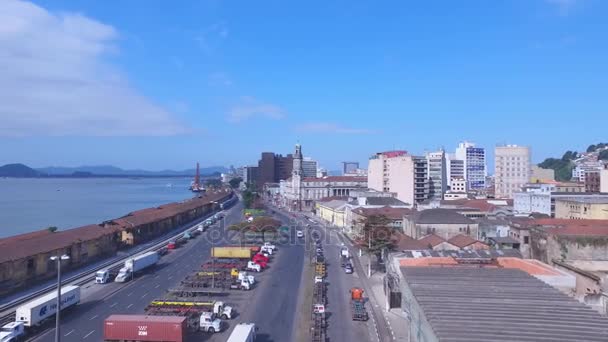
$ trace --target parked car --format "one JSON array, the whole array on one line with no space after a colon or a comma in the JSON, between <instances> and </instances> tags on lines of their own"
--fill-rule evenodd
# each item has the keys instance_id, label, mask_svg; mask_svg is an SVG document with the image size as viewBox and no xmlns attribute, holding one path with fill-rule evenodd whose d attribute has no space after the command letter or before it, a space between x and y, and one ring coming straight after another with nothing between
<instances>
[{"instance_id":1,"label":"parked car","mask_svg":"<svg viewBox=\"0 0 608 342\"><path fill-rule=\"evenodd\" d=\"M353 268L351 264L347 264L344 266L344 270L346 274L352 274L353 272Z\"/></svg>"},{"instance_id":2,"label":"parked car","mask_svg":"<svg viewBox=\"0 0 608 342\"><path fill-rule=\"evenodd\" d=\"M298 230L296 233L296 235L298 238L302 238L304 237L304 233L302 231Z\"/></svg>"}]
</instances>

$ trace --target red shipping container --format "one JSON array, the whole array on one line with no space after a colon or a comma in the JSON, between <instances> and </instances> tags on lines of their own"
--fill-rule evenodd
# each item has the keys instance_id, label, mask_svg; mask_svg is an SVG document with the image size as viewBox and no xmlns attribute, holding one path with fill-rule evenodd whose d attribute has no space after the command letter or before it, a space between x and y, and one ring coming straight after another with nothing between
<instances>
[{"instance_id":1,"label":"red shipping container","mask_svg":"<svg viewBox=\"0 0 608 342\"><path fill-rule=\"evenodd\" d=\"M110 315L104 322L104 339L107 341L117 341L121 340L140 341L169 342L183 342L186 336L187 330L187 317L167 316L124 315Z\"/></svg>"}]
</instances>

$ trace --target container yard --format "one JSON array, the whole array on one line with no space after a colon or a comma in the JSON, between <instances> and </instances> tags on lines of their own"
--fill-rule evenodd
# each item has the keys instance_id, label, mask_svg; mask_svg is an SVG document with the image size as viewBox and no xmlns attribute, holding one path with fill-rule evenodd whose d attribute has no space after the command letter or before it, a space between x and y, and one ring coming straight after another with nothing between
<instances>
[{"instance_id":1,"label":"container yard","mask_svg":"<svg viewBox=\"0 0 608 342\"><path fill-rule=\"evenodd\" d=\"M189 273L182 278L177 285L169 289L163 297L151 300L144 310L145 315L114 315L109 317L104 324L104 335L107 340L117 340L134 338L133 333L141 333L133 327L143 327L149 337L140 341L166 341L177 341L186 340L184 336L201 339L201 334L221 334L230 328L231 322L238 313L238 304L247 298L239 294L245 291L255 290L256 286L264 286L263 280L258 284L258 277L251 273L253 269L256 274L267 268L271 260L269 252L274 254L279 249L273 244L259 245L212 247L209 259L202 262L199 269ZM250 325L239 328L237 335L255 336L255 330ZM223 339L228 339L228 334Z\"/></svg>"}]
</instances>

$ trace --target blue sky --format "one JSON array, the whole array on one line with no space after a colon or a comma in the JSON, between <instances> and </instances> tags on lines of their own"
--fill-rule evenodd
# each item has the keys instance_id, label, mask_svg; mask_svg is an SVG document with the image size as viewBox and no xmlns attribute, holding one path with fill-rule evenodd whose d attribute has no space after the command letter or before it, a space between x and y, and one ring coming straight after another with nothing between
<instances>
[{"instance_id":1,"label":"blue sky","mask_svg":"<svg viewBox=\"0 0 608 342\"><path fill-rule=\"evenodd\" d=\"M198 160L204 165L240 165L255 162L262 151L289 153L296 142L301 142L305 154L319 160L324 167L336 170L343 159L365 162L376 151L398 148L418 153L443 147L452 152L460 140L471 140L491 151L497 142L531 145L535 161L607 139L608 34L608 3L600 0L426 1L263 1L72 1L49 0L30 3L8 0L0 3L0 49L0 68L9 72L0 85L0 147L0 163L21 162L38 167L52 165L111 164L127 168L174 169L189 168Z\"/></svg>"}]
</instances>

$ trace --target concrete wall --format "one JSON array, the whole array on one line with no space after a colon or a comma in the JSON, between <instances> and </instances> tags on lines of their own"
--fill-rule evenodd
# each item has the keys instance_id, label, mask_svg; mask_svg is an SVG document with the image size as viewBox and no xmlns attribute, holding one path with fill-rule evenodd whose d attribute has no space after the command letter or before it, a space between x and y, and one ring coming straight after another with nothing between
<instances>
[{"instance_id":1,"label":"concrete wall","mask_svg":"<svg viewBox=\"0 0 608 342\"><path fill-rule=\"evenodd\" d=\"M531 246L531 257L550 264L552 259L561 260L590 260L603 261L608 260L608 237L586 237L566 236L550 235L537 228L533 228L530 232Z\"/></svg>"}]
</instances>

